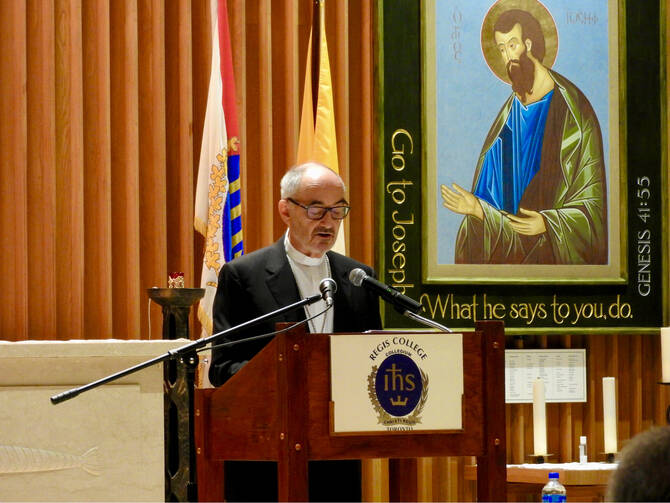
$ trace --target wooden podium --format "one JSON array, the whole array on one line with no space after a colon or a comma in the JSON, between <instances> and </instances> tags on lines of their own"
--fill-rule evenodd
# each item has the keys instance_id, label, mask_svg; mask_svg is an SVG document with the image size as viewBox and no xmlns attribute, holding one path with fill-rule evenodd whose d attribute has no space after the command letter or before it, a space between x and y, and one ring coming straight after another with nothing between
<instances>
[{"instance_id":1,"label":"wooden podium","mask_svg":"<svg viewBox=\"0 0 670 503\"><path fill-rule=\"evenodd\" d=\"M504 384L504 330L501 322L478 322L474 332L463 332L463 429L457 431L405 432L335 435L331 433L330 370L330 335L305 333L302 327L277 336L227 383L219 388L195 390L195 426L199 501L223 501L222 461L227 460L262 460L278 462L279 501L306 501L308 497L307 460L378 458L406 458L459 455L477 457L477 493L479 501L506 501L506 458Z\"/></svg>"}]
</instances>

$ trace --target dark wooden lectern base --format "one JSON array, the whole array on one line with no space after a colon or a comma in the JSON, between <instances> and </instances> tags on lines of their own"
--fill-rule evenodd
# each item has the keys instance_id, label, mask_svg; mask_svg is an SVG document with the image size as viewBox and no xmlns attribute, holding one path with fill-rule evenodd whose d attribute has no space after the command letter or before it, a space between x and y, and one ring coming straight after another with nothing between
<instances>
[{"instance_id":1,"label":"dark wooden lectern base","mask_svg":"<svg viewBox=\"0 0 670 503\"><path fill-rule=\"evenodd\" d=\"M302 327L278 336L221 388L196 390L195 417L199 501L223 501L222 460L273 460L278 462L279 501L306 501L308 496L307 477L307 460L367 458L409 458L439 456L477 456L477 492L479 501L506 501L504 370L504 330L501 322L479 322L475 331L463 333L463 357L464 385L462 430L421 433L392 432L373 434L332 435L330 412L330 352L329 335L307 334ZM406 500L412 495L404 492L396 496Z\"/></svg>"}]
</instances>

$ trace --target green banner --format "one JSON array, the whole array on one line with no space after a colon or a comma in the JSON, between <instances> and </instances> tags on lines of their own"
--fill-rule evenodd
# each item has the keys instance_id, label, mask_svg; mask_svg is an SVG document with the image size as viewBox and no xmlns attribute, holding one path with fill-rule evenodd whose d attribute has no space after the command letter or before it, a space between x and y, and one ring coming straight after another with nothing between
<instances>
[{"instance_id":1,"label":"green banner","mask_svg":"<svg viewBox=\"0 0 670 503\"><path fill-rule=\"evenodd\" d=\"M574 2L556 0L543 2L555 22L556 41L547 35L547 57L553 57L554 102L560 91L566 98L558 130L563 136L559 161L564 174L572 167L564 157L568 124L577 105L582 115L573 119L581 133L579 158L595 157L587 133L585 105L572 103L568 97L588 95L602 128L603 158L607 176L602 204L607 206L603 233L606 249L604 262L590 252L599 246L595 230L589 242L568 227L583 214L589 228L598 229L595 214L584 212L557 221L569 230L559 234L552 214L564 215L557 206L537 207L546 231L535 235L536 243L551 243L554 258L524 264L524 257L533 255L530 246L508 263L485 255L468 263L460 258L466 218L449 210L440 197L440 188L461 175L460 187L475 194L477 161L488 134L495 138L494 120L505 108L499 96L512 95L512 86L501 79L491 61L513 46L500 37L514 38L513 28L494 27L495 19L510 4L530 11L533 1L452 1L386 0L378 2L378 167L381 175L377 192L379 247L377 270L380 280L422 303L424 316L452 328L471 328L476 320L504 320L508 333L651 330L663 325L664 294L667 288L664 225L667 191L662 152L666 145L661 134L661 9L658 2L614 2L593 0L593 7L574 10ZM507 224L510 216L486 203L479 203L485 207L482 242L491 249L489 234L500 240L510 231L496 229L490 214ZM545 163L537 173L568 191L592 181L589 163L584 161L585 182L561 180L561 170L549 175ZM386 328L418 328L415 322L384 304L383 319ZM603 56L590 62L591 52L575 50L587 35L602 45ZM481 89L497 105L485 107ZM562 44L551 56L551 44ZM570 91L573 80L581 91ZM473 162L455 162L462 157ZM600 88L610 91L603 97Z\"/></svg>"}]
</instances>

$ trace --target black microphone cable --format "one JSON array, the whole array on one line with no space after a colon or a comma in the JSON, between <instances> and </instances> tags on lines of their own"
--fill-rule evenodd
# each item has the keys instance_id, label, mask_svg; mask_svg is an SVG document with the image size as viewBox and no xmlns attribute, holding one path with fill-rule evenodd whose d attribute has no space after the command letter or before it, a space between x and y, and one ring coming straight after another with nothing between
<instances>
[{"instance_id":1,"label":"black microphone cable","mask_svg":"<svg viewBox=\"0 0 670 503\"><path fill-rule=\"evenodd\" d=\"M322 311L310 317L295 323L283 329L250 337L221 343L198 349L196 352L200 352L212 350L217 348L228 347L241 343L250 342L267 338L289 331L300 325L308 322L324 314L334 306L330 304Z\"/></svg>"}]
</instances>

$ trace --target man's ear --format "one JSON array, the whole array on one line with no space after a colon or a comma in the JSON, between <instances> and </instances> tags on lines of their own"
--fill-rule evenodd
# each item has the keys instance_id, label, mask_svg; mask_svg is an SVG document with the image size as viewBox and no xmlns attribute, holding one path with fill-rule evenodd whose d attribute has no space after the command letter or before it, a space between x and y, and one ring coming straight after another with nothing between
<instances>
[{"instance_id":1,"label":"man's ear","mask_svg":"<svg viewBox=\"0 0 670 503\"><path fill-rule=\"evenodd\" d=\"M289 202L284 199L280 199L278 202L278 211L281 218L284 223L288 226L290 222L290 216L288 208L288 203Z\"/></svg>"},{"instance_id":2,"label":"man's ear","mask_svg":"<svg viewBox=\"0 0 670 503\"><path fill-rule=\"evenodd\" d=\"M524 42L526 47L526 51L530 53L532 48L532 43L531 39L527 38Z\"/></svg>"}]
</instances>

